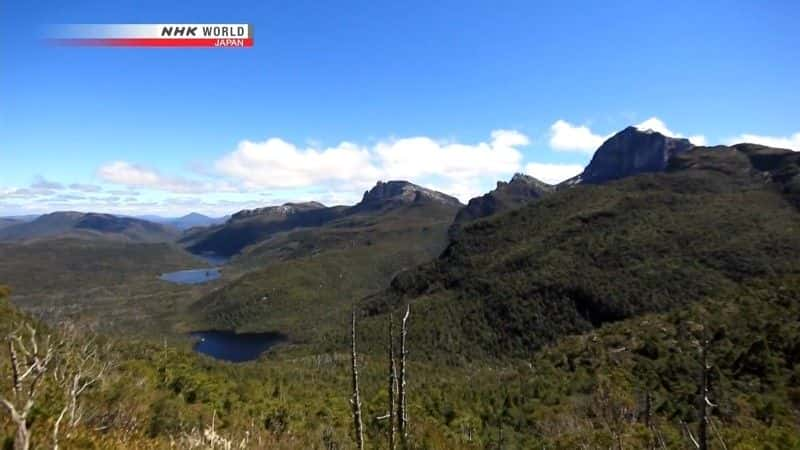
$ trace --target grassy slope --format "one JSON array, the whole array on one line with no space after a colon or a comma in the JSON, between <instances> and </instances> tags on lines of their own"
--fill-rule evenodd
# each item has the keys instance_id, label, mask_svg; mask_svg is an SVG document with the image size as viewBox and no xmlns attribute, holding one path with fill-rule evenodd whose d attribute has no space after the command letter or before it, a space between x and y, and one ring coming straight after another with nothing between
<instances>
[{"instance_id":1,"label":"grassy slope","mask_svg":"<svg viewBox=\"0 0 800 450\"><path fill-rule=\"evenodd\" d=\"M222 256L229 257L238 253L248 246L255 244L280 232L298 228L320 226L340 216L345 207L319 207L306 205L299 206L299 210L291 214L287 215L279 211L279 207L266 208L271 211L251 216L239 217L239 213L226 223L208 228L192 230L180 240L194 253L211 253Z\"/></svg>"},{"instance_id":2,"label":"grassy slope","mask_svg":"<svg viewBox=\"0 0 800 450\"><path fill-rule=\"evenodd\" d=\"M49 320L63 316L93 324L103 330L141 335L151 333L155 335L170 334L175 323L180 320L186 305L222 282L196 287L175 285L159 280L158 276L164 272L205 266L206 264L177 247L167 244L128 243L102 239L54 239L19 243L0 243L0 281L9 285L15 294L14 300L22 309Z\"/></svg>"},{"instance_id":3,"label":"grassy slope","mask_svg":"<svg viewBox=\"0 0 800 450\"><path fill-rule=\"evenodd\" d=\"M393 289L364 303L369 314L379 314L410 300L426 321L419 345L430 353L454 359L492 355L523 355L565 334L589 331L594 326L648 312L665 311L722 291L735 291L739 283L780 274L800 273L795 257L800 251L800 215L778 186L765 184L763 175L750 172L748 159L738 152L714 154L722 159L713 163L725 170L681 170L668 174L638 176L601 186L589 186L561 191L527 207L469 225L437 262L400 275L393 282Z\"/></svg>"},{"instance_id":4,"label":"grassy slope","mask_svg":"<svg viewBox=\"0 0 800 450\"><path fill-rule=\"evenodd\" d=\"M231 271L253 270L234 282L215 292L195 304L199 327L234 328L240 331L280 331L297 340L324 337L328 331L342 326L354 301L385 288L396 273L434 258L445 246L447 229L456 211L452 208L439 208L436 204L422 207L414 206L346 217L320 228L298 230L278 235L259 245L249 249L234 261Z\"/></svg>"}]
</instances>

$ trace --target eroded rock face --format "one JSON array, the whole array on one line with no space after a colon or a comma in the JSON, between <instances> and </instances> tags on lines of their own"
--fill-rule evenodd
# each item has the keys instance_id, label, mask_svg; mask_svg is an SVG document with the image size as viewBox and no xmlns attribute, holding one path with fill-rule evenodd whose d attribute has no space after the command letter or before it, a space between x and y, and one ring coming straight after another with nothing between
<instances>
[{"instance_id":1,"label":"eroded rock face","mask_svg":"<svg viewBox=\"0 0 800 450\"><path fill-rule=\"evenodd\" d=\"M626 128L613 136L603 143L595 153L591 161L582 174L563 183L568 185L579 183L601 183L642 173L664 171L670 158L694 147L688 139L672 138L651 130L640 130L632 126Z\"/></svg>"},{"instance_id":2,"label":"eroded rock face","mask_svg":"<svg viewBox=\"0 0 800 450\"><path fill-rule=\"evenodd\" d=\"M258 216L281 217L285 217L300 212L326 208L322 203L311 201L312 202L288 203L278 206L273 206L239 211L230 218L234 221Z\"/></svg>"},{"instance_id":3,"label":"eroded rock face","mask_svg":"<svg viewBox=\"0 0 800 450\"><path fill-rule=\"evenodd\" d=\"M461 209L455 219L456 224L492 215L501 212L519 207L536 200L553 191L554 187L535 178L521 173L516 173L509 182L498 181L496 188L488 193L470 200L467 206Z\"/></svg>"},{"instance_id":4,"label":"eroded rock face","mask_svg":"<svg viewBox=\"0 0 800 450\"><path fill-rule=\"evenodd\" d=\"M450 206L460 207L461 203L457 199L446 194L419 186L406 181L391 181L385 182L379 181L373 188L365 192L362 201L353 208L359 209L383 206L388 202L412 203L430 201L439 203Z\"/></svg>"}]
</instances>

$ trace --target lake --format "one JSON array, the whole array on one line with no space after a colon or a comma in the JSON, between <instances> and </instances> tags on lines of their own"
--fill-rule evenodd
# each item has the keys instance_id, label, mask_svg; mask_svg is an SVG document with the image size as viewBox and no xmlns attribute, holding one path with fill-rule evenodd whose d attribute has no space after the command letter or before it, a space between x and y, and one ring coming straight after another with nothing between
<instances>
[{"instance_id":1,"label":"lake","mask_svg":"<svg viewBox=\"0 0 800 450\"><path fill-rule=\"evenodd\" d=\"M206 268L204 269L197 269L185 270L161 274L160 279L177 284L197 284L204 283L220 278L220 268Z\"/></svg>"},{"instance_id":2,"label":"lake","mask_svg":"<svg viewBox=\"0 0 800 450\"><path fill-rule=\"evenodd\" d=\"M229 331L211 330L192 332L191 336L197 340L193 347L195 351L212 357L216 359L232 362L243 362L257 359L261 353L275 345L286 341L286 337L278 333L243 333L239 334Z\"/></svg>"}]
</instances>

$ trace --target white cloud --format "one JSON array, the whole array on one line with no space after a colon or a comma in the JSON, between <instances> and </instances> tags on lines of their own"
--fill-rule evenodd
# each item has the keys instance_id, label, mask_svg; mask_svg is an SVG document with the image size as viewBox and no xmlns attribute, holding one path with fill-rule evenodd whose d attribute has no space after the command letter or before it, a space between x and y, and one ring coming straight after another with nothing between
<instances>
[{"instance_id":1,"label":"white cloud","mask_svg":"<svg viewBox=\"0 0 800 450\"><path fill-rule=\"evenodd\" d=\"M552 148L559 151L575 151L585 153L592 153L610 136L605 136L594 134L589 127L582 125L575 125L563 120L558 120L550 126L550 138L549 143Z\"/></svg>"},{"instance_id":2,"label":"white cloud","mask_svg":"<svg viewBox=\"0 0 800 450\"><path fill-rule=\"evenodd\" d=\"M115 161L102 166L98 169L97 174L100 178L108 182L122 185L132 188L143 188L180 193L201 193L210 191L211 187L202 183L177 177L172 177L164 176L156 170L124 161Z\"/></svg>"},{"instance_id":3,"label":"white cloud","mask_svg":"<svg viewBox=\"0 0 800 450\"><path fill-rule=\"evenodd\" d=\"M689 141L693 144L697 146L704 146L708 145L707 138L703 135L694 135L692 136L688 136Z\"/></svg>"},{"instance_id":4,"label":"white cloud","mask_svg":"<svg viewBox=\"0 0 800 450\"><path fill-rule=\"evenodd\" d=\"M747 133L731 138L726 141L730 145L738 143L750 143L759 144L772 147L789 149L797 151L800 151L800 132L799 132L787 137L765 136Z\"/></svg>"},{"instance_id":5,"label":"white cloud","mask_svg":"<svg viewBox=\"0 0 800 450\"><path fill-rule=\"evenodd\" d=\"M677 134L670 130L663 121L656 117L652 117L634 126L638 129L644 131L650 130L655 131L662 134L666 136L675 137Z\"/></svg>"},{"instance_id":6,"label":"white cloud","mask_svg":"<svg viewBox=\"0 0 800 450\"><path fill-rule=\"evenodd\" d=\"M0 199L33 199L53 195L57 192L52 189L41 187L36 187L36 182L29 188L7 188L0 190Z\"/></svg>"},{"instance_id":7,"label":"white cloud","mask_svg":"<svg viewBox=\"0 0 800 450\"><path fill-rule=\"evenodd\" d=\"M239 180L249 187L261 187L284 188L302 187L329 182L362 182L369 179L373 181L378 180L379 170L371 164L369 151L349 142L343 142L336 147L319 150L314 148L300 149L291 143L278 138L271 138L263 142L241 141L236 150L217 161L216 168L221 173Z\"/></svg>"},{"instance_id":8,"label":"white cloud","mask_svg":"<svg viewBox=\"0 0 800 450\"><path fill-rule=\"evenodd\" d=\"M273 138L260 142L244 141L232 152L216 162L218 172L239 181L249 188L296 188L312 186L338 190L360 191L382 179L407 179L419 183L434 180L450 185L457 181L465 185L472 184L482 177L498 177L512 174L521 167L522 155L518 148L529 144L527 136L515 130L494 130L488 142L465 144L439 141L425 136L383 140L367 148L345 141L334 147L322 148L309 147L302 149L280 138Z\"/></svg>"},{"instance_id":9,"label":"white cloud","mask_svg":"<svg viewBox=\"0 0 800 450\"><path fill-rule=\"evenodd\" d=\"M556 184L579 174L583 171L584 166L575 164L561 164L539 163L532 162L525 165L525 173L549 184Z\"/></svg>"},{"instance_id":10,"label":"white cloud","mask_svg":"<svg viewBox=\"0 0 800 450\"><path fill-rule=\"evenodd\" d=\"M686 138L683 134L670 130L662 120L656 117L652 117L634 126L638 129L644 131L650 130L655 131L669 137L678 138ZM704 135L694 135L688 137L690 142L695 145L702 146L707 145L707 141Z\"/></svg>"},{"instance_id":11,"label":"white cloud","mask_svg":"<svg viewBox=\"0 0 800 450\"><path fill-rule=\"evenodd\" d=\"M401 139L378 143L373 150L377 157L384 178L414 178L422 176L439 176L452 179L458 179L500 175L514 173L520 166L522 155L517 148L529 144L529 139L521 133L511 130L494 130L491 135L492 139L488 142L481 142L473 145L454 143L442 143L427 137L417 137Z\"/></svg>"},{"instance_id":12,"label":"white cloud","mask_svg":"<svg viewBox=\"0 0 800 450\"><path fill-rule=\"evenodd\" d=\"M426 187L446 194L454 197L465 204L471 199L482 195L489 191L496 180L492 181L477 179L467 179L462 181L452 180L450 183L441 185L437 184L426 185Z\"/></svg>"}]
</instances>

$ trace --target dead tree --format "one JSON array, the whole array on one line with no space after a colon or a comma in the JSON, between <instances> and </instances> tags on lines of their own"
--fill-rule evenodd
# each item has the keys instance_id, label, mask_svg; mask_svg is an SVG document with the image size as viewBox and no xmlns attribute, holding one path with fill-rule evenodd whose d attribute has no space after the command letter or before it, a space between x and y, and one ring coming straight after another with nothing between
<instances>
[{"instance_id":1,"label":"dead tree","mask_svg":"<svg viewBox=\"0 0 800 450\"><path fill-rule=\"evenodd\" d=\"M352 385L352 392L351 403L353 418L356 443L358 449L363 450L364 446L363 429L361 406L358 378L358 367L356 345L356 312L353 308L352 317L351 340Z\"/></svg>"},{"instance_id":2,"label":"dead tree","mask_svg":"<svg viewBox=\"0 0 800 450\"><path fill-rule=\"evenodd\" d=\"M47 371L53 356L53 347L49 335L41 345L36 335L36 329L27 323L27 336L23 336L19 331L10 335L7 339L12 377L12 394L10 398L3 396L0 400L7 411L16 427L14 450L28 450L30 446L30 431L27 427L27 419L34 405L40 383Z\"/></svg>"},{"instance_id":3,"label":"dead tree","mask_svg":"<svg viewBox=\"0 0 800 450\"><path fill-rule=\"evenodd\" d=\"M398 420L400 437L404 446L408 436L408 420L406 404L407 398L406 386L407 382L407 364L406 359L408 352L406 344L407 330L407 322L410 312L410 304L402 320L400 342L400 363L398 389L397 420Z\"/></svg>"},{"instance_id":4,"label":"dead tree","mask_svg":"<svg viewBox=\"0 0 800 450\"><path fill-rule=\"evenodd\" d=\"M395 448L396 420L395 413L395 405L397 386L397 379L396 364L394 346L393 321L393 315L389 314L389 335L388 350L389 366L388 403L389 435L389 449L394 450Z\"/></svg>"},{"instance_id":5,"label":"dead tree","mask_svg":"<svg viewBox=\"0 0 800 450\"><path fill-rule=\"evenodd\" d=\"M707 352L709 344L709 340L704 337L700 342L700 352L701 366L699 384L698 409L699 416L698 435L696 439L687 427L686 431L693 446L699 450L708 450L708 431L710 425L723 448L727 447L722 437L710 419L710 410L717 406L709 400L709 378L711 366L708 362Z\"/></svg>"},{"instance_id":6,"label":"dead tree","mask_svg":"<svg viewBox=\"0 0 800 450\"><path fill-rule=\"evenodd\" d=\"M707 438L708 434L708 406L712 406L708 397L708 372L710 368L707 362L707 352L708 340L704 338L701 342L701 365L702 363L700 378L700 396L699 407L700 419L698 433L698 450L708 450Z\"/></svg>"},{"instance_id":7,"label":"dead tree","mask_svg":"<svg viewBox=\"0 0 800 450\"><path fill-rule=\"evenodd\" d=\"M59 387L63 388L64 396L64 404L54 424L52 434L54 450L58 450L58 441L61 423L67 417L67 423L70 428L75 428L81 420L83 415L80 400L83 394L92 386L101 380L111 366L109 362L101 360L100 348L92 337L85 337L73 328L69 328L66 334L65 345L60 352L61 356L58 364L53 373L53 377Z\"/></svg>"}]
</instances>

